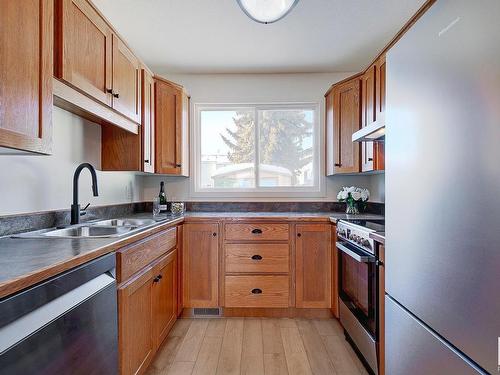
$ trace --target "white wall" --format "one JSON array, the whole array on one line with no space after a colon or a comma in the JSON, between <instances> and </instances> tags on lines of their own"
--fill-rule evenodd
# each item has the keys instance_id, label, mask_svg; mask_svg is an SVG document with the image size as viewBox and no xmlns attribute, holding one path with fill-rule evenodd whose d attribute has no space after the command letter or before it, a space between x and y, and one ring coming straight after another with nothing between
<instances>
[{"instance_id":1,"label":"white wall","mask_svg":"<svg viewBox=\"0 0 500 375\"><path fill-rule=\"evenodd\" d=\"M158 73L171 80L184 85L191 96L191 111L195 103L251 103L282 102L315 102L320 104L320 125L323 130L324 118L324 94L332 83L340 81L352 73L281 74L193 74L171 75ZM190 178L155 176L144 177L143 185L144 189L144 198L149 200L158 194L160 181L166 181L167 196L173 200L192 200L205 201L209 200L222 201L279 201L331 201L336 199L336 195L341 186L352 185L369 188L372 192L372 201L379 202L384 202L383 177L375 176L336 176L326 178L326 194L320 197L308 198L259 198L216 198L210 199L192 197L190 193ZM323 146L320 151L324 152Z\"/></svg>"},{"instance_id":2,"label":"white wall","mask_svg":"<svg viewBox=\"0 0 500 375\"><path fill-rule=\"evenodd\" d=\"M90 162L96 169L100 169L101 157L101 131L99 125L89 122L60 108L54 107L53 114L53 154L49 156L21 155L0 155L0 215L14 214L30 212L63 209L69 209L72 199L72 181L75 168L82 162ZM99 192L99 197L92 197L90 173L85 169L80 176L80 204L102 205L140 201L142 197L142 177L128 172L97 172Z\"/></svg>"}]
</instances>

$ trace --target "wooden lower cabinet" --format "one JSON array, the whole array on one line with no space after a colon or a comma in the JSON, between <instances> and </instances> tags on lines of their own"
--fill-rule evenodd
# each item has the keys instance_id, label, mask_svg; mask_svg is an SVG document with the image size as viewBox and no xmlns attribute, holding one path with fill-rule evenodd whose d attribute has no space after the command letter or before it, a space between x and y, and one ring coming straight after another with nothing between
<instances>
[{"instance_id":1,"label":"wooden lower cabinet","mask_svg":"<svg viewBox=\"0 0 500 375\"><path fill-rule=\"evenodd\" d=\"M155 345L152 333L153 315L152 295L153 289L152 285L154 276L153 269L149 267L122 286L118 287L119 331L120 374L125 375L143 373L152 359Z\"/></svg>"},{"instance_id":2,"label":"wooden lower cabinet","mask_svg":"<svg viewBox=\"0 0 500 375\"><path fill-rule=\"evenodd\" d=\"M219 306L218 290L219 282L219 227L218 223L188 223L183 225L183 299L184 307L195 308L210 308Z\"/></svg>"},{"instance_id":3,"label":"wooden lower cabinet","mask_svg":"<svg viewBox=\"0 0 500 375\"><path fill-rule=\"evenodd\" d=\"M178 251L176 247L176 227L157 233L137 242L117 250L118 310L119 334L119 366L121 375L143 374L151 361L162 342L175 322L178 315Z\"/></svg>"},{"instance_id":4,"label":"wooden lower cabinet","mask_svg":"<svg viewBox=\"0 0 500 375\"><path fill-rule=\"evenodd\" d=\"M178 270L177 263L177 249L170 253L159 260L153 268L154 277L152 287L152 307L153 325L152 329L154 346L156 350L166 337L169 331L175 322L177 317L177 274Z\"/></svg>"},{"instance_id":5,"label":"wooden lower cabinet","mask_svg":"<svg viewBox=\"0 0 500 375\"><path fill-rule=\"evenodd\" d=\"M332 285L331 276L331 255L332 251L331 236L331 224L296 224L296 255L295 259L296 275L296 307L301 308L331 308L331 289Z\"/></svg>"},{"instance_id":6,"label":"wooden lower cabinet","mask_svg":"<svg viewBox=\"0 0 500 375\"><path fill-rule=\"evenodd\" d=\"M378 270L379 286L378 284L379 302L379 339L377 345L378 357L378 361L379 375L385 375L385 246L380 244L378 246L378 255L380 264L379 265Z\"/></svg>"}]
</instances>

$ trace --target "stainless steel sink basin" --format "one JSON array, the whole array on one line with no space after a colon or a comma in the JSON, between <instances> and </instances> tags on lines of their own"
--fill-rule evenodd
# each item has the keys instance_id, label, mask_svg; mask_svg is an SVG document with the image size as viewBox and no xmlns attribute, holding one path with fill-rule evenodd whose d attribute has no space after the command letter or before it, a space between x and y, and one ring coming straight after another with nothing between
<instances>
[{"instance_id":1,"label":"stainless steel sink basin","mask_svg":"<svg viewBox=\"0 0 500 375\"><path fill-rule=\"evenodd\" d=\"M44 236L52 237L69 238L97 238L118 237L129 233L138 228L134 226L107 227L95 225L84 226L72 227L61 229L54 230L43 233Z\"/></svg>"},{"instance_id":2,"label":"stainless steel sink basin","mask_svg":"<svg viewBox=\"0 0 500 375\"><path fill-rule=\"evenodd\" d=\"M119 237L133 233L154 224L159 221L147 218L122 218L120 219L111 219L103 220L70 226L63 228L51 228L23 233L13 236L15 238L101 238Z\"/></svg>"},{"instance_id":3,"label":"stainless steel sink basin","mask_svg":"<svg viewBox=\"0 0 500 375\"><path fill-rule=\"evenodd\" d=\"M107 220L102 220L92 224L96 226L117 227L140 227L153 224L155 223L155 220L151 219L111 219Z\"/></svg>"}]
</instances>

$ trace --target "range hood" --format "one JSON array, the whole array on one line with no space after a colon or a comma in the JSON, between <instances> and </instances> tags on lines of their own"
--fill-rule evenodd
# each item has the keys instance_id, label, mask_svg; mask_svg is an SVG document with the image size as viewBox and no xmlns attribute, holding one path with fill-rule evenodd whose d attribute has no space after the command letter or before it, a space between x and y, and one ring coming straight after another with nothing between
<instances>
[{"instance_id":1,"label":"range hood","mask_svg":"<svg viewBox=\"0 0 500 375\"><path fill-rule=\"evenodd\" d=\"M352 142L369 142L373 141L378 142L385 142L385 121L381 118L376 121L352 134Z\"/></svg>"}]
</instances>

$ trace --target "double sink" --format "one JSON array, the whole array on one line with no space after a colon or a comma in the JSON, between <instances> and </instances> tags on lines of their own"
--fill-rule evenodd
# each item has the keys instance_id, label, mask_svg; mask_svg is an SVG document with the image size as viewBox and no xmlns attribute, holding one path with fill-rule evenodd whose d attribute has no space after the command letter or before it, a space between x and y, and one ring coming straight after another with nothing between
<instances>
[{"instance_id":1,"label":"double sink","mask_svg":"<svg viewBox=\"0 0 500 375\"><path fill-rule=\"evenodd\" d=\"M140 230L148 226L155 224L157 221L153 219L136 219L127 218L123 219L111 219L76 225L63 228L52 228L39 231L24 233L15 237L48 238L54 237L61 238L105 238L120 237Z\"/></svg>"}]
</instances>

